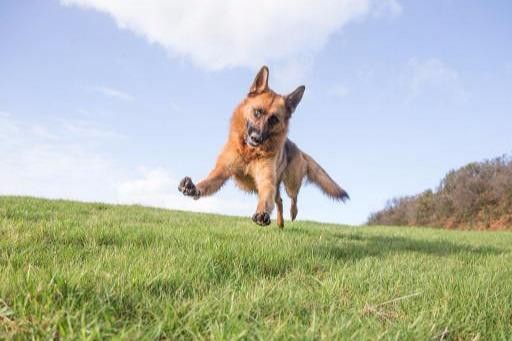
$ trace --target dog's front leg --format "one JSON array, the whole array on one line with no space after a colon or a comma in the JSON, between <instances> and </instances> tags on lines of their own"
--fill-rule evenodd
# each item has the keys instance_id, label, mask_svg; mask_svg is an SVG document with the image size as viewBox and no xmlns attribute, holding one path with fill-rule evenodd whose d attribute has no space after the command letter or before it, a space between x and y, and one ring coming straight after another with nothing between
<instances>
[{"instance_id":1,"label":"dog's front leg","mask_svg":"<svg viewBox=\"0 0 512 341\"><path fill-rule=\"evenodd\" d=\"M274 200L276 193L276 179L275 168L273 164L269 164L267 163L255 168L255 175L254 177L258 193L259 200L256 212L252 218L255 223L259 225L270 225L270 216L275 206Z\"/></svg>"},{"instance_id":2,"label":"dog's front leg","mask_svg":"<svg viewBox=\"0 0 512 341\"><path fill-rule=\"evenodd\" d=\"M229 178L232 175L225 163L217 162L215 167L205 179L201 181L196 185L192 182L191 178L187 177L183 178L180 183L178 188L180 192L187 196L190 196L197 200L201 197L207 196L213 194L219 190Z\"/></svg>"}]
</instances>

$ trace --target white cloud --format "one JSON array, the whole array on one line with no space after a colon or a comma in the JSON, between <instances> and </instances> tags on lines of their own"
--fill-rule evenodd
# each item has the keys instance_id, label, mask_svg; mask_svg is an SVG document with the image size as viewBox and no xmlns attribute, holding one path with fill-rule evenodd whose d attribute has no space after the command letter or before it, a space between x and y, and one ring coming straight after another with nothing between
<instances>
[{"instance_id":1,"label":"white cloud","mask_svg":"<svg viewBox=\"0 0 512 341\"><path fill-rule=\"evenodd\" d=\"M125 136L117 132L110 129L106 129L101 127L94 123L85 121L75 121L73 122L67 121L61 123L65 130L71 134L76 137L90 139L90 140L105 139L124 139Z\"/></svg>"},{"instance_id":2,"label":"white cloud","mask_svg":"<svg viewBox=\"0 0 512 341\"><path fill-rule=\"evenodd\" d=\"M29 195L53 198L66 198L92 201L112 199L120 174L108 157L92 147L91 139L70 134L63 125L47 124L34 124L10 117L0 117L0 159L2 163L0 170L0 194L17 195ZM96 143L99 137L95 137ZM102 142L110 142L109 139Z\"/></svg>"},{"instance_id":3,"label":"white cloud","mask_svg":"<svg viewBox=\"0 0 512 341\"><path fill-rule=\"evenodd\" d=\"M302 56L298 58L291 59L277 65L270 70L271 74L270 86L275 90L284 94L292 92L297 87L303 83L312 69L313 65L313 60L312 56Z\"/></svg>"},{"instance_id":4,"label":"white cloud","mask_svg":"<svg viewBox=\"0 0 512 341\"><path fill-rule=\"evenodd\" d=\"M109 97L127 101L131 101L135 98L133 96L123 91L109 87L105 86L95 86L97 87L92 87L91 90L102 94Z\"/></svg>"},{"instance_id":5,"label":"white cloud","mask_svg":"<svg viewBox=\"0 0 512 341\"><path fill-rule=\"evenodd\" d=\"M172 56L189 58L196 64L208 69L221 69L227 67L244 66L253 68L265 63L280 63L312 55L323 47L331 36L349 23L368 16L397 15L403 10L397 0L274 0L246 1L220 0L216 1L202 0L179 1L175 0L60 0L64 5L76 5L86 8L90 8L109 14L120 28L129 30L145 38L152 43L156 43L164 47Z\"/></svg>"},{"instance_id":6,"label":"white cloud","mask_svg":"<svg viewBox=\"0 0 512 341\"><path fill-rule=\"evenodd\" d=\"M46 126L38 124L37 124L30 126L30 133L35 137L37 137L48 140L52 140L57 141L61 139L62 138L58 135L50 131Z\"/></svg>"},{"instance_id":7,"label":"white cloud","mask_svg":"<svg viewBox=\"0 0 512 341\"><path fill-rule=\"evenodd\" d=\"M251 206L242 203L238 200L227 200L217 197L210 197L196 201L185 197L177 190L178 180L171 176L169 172L163 169L143 170L140 177L133 178L130 172L116 164L114 156L102 151L105 144L111 144L119 140L122 135L91 123L66 121L35 124L10 117L0 115L0 159L2 163L0 169L0 195L26 195L50 198L60 198L87 201L97 201L117 203L139 204L158 207L228 214L246 214L251 211Z\"/></svg>"},{"instance_id":8,"label":"white cloud","mask_svg":"<svg viewBox=\"0 0 512 341\"><path fill-rule=\"evenodd\" d=\"M146 206L150 206L193 211L240 215L251 211L252 206L236 201L225 200L218 197L209 197L196 200L184 196L177 190L179 182L175 177L171 176L169 172L161 168L142 170L140 177L123 182L118 186L117 193L117 201L121 203L132 204L141 204Z\"/></svg>"},{"instance_id":9,"label":"white cloud","mask_svg":"<svg viewBox=\"0 0 512 341\"><path fill-rule=\"evenodd\" d=\"M458 72L454 69L439 59L434 58L424 61L420 61L413 59L409 62L409 66L412 72L411 80L410 81L411 99L416 97L425 92L432 91L443 92L457 99L466 99L467 95L462 83Z\"/></svg>"}]
</instances>

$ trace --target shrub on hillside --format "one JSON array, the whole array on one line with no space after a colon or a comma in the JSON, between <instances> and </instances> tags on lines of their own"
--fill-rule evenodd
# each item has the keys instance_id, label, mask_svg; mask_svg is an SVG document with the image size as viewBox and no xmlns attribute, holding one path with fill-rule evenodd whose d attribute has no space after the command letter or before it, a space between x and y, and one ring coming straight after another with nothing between
<instances>
[{"instance_id":1,"label":"shrub on hillside","mask_svg":"<svg viewBox=\"0 0 512 341\"><path fill-rule=\"evenodd\" d=\"M484 229L499 229L512 228L512 161L510 157L503 156L495 159L482 162L471 163L457 170L453 170L448 173L435 191L429 190L417 195L395 198L389 201L384 209L370 215L368 223L374 225L417 225L453 228Z\"/></svg>"}]
</instances>

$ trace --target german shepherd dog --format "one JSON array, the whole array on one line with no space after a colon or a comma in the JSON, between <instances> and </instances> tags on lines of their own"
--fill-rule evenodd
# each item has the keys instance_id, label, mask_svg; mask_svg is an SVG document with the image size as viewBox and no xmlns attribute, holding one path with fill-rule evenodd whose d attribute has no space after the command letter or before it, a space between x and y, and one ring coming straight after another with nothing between
<instances>
[{"instance_id":1,"label":"german shepherd dog","mask_svg":"<svg viewBox=\"0 0 512 341\"><path fill-rule=\"evenodd\" d=\"M315 184L328 196L334 199L344 201L349 199L347 192L341 188L313 158L299 149L287 136L290 118L301 100L306 86L300 86L290 94L283 96L276 93L268 87L269 67L263 66L257 75L246 97L236 108L232 116L228 140L217 159L215 167L206 178L195 185L189 177L183 178L178 187L180 192L195 199L211 195L218 191L229 178L233 177L237 185L243 190L257 193L259 198L257 207L252 219L258 225L270 225L270 215L277 204L277 224L280 228L284 227L282 199L280 193L281 182L291 200L291 216L292 222L298 214L297 197L304 178Z\"/></svg>"}]
</instances>

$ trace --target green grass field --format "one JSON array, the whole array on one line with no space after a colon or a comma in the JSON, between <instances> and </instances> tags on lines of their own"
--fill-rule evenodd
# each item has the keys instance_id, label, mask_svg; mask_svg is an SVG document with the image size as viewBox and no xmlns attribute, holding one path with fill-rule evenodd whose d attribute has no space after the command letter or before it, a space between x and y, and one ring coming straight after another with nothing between
<instances>
[{"instance_id":1,"label":"green grass field","mask_svg":"<svg viewBox=\"0 0 512 341\"><path fill-rule=\"evenodd\" d=\"M274 225L264 228L256 226L249 218L239 218L129 206L116 206L0 196L0 338L47 338L98 339L112 337L134 339L143 338L270 339L274 338L329 339L512 339L512 232L467 232L412 228L368 227L357 228L308 222L288 223L282 232Z\"/></svg>"}]
</instances>

